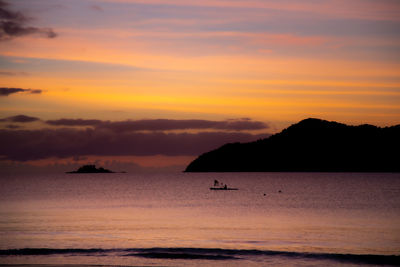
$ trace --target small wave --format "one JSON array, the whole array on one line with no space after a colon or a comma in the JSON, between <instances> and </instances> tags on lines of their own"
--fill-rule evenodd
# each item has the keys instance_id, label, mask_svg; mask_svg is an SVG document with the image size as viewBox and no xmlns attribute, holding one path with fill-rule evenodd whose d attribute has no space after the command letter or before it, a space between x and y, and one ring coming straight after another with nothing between
<instances>
[{"instance_id":1,"label":"small wave","mask_svg":"<svg viewBox=\"0 0 400 267\"><path fill-rule=\"evenodd\" d=\"M2 256L23 255L43 255L64 254L87 254L89 255L99 253L106 253L114 251L110 249L78 249L80 248L72 249L63 249L41 248L24 248L22 249L18 249L0 250L0 255Z\"/></svg>"},{"instance_id":2,"label":"small wave","mask_svg":"<svg viewBox=\"0 0 400 267\"><path fill-rule=\"evenodd\" d=\"M142 253L138 253L128 254L124 256L132 256L148 258L161 259L195 259L214 260L229 260L240 259L238 258L233 256L216 254L218 255L203 254L183 253L160 252L159 252L146 252Z\"/></svg>"},{"instance_id":3,"label":"small wave","mask_svg":"<svg viewBox=\"0 0 400 267\"><path fill-rule=\"evenodd\" d=\"M183 259L224 260L233 260L248 259L252 257L280 257L304 259L326 260L364 264L389 265L400 266L400 255L385 255L363 254L350 254L298 252L284 251L260 250L242 250L228 249L206 248L141 248L101 249L97 248L87 249L70 249L32 248L24 248L22 249L16 249L0 250L0 256L8 256L29 255L34 256L60 254L64 254L84 256L95 256L99 255L106 256L110 254L126 257L132 256L137 257L164 259Z\"/></svg>"}]
</instances>

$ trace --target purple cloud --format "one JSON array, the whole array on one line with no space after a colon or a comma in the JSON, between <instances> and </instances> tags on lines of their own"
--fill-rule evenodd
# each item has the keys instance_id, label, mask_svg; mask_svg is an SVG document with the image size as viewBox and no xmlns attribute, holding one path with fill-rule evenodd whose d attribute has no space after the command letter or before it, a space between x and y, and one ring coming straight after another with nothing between
<instances>
[{"instance_id":1,"label":"purple cloud","mask_svg":"<svg viewBox=\"0 0 400 267\"><path fill-rule=\"evenodd\" d=\"M46 123L50 125L57 126L92 126L97 125L103 122L104 121L92 119L59 119L57 120L47 120Z\"/></svg>"},{"instance_id":2,"label":"purple cloud","mask_svg":"<svg viewBox=\"0 0 400 267\"><path fill-rule=\"evenodd\" d=\"M21 128L21 126L12 124L7 125L5 127L9 129L16 129Z\"/></svg>"},{"instance_id":3,"label":"purple cloud","mask_svg":"<svg viewBox=\"0 0 400 267\"><path fill-rule=\"evenodd\" d=\"M107 129L116 132L152 131L182 130L195 129L205 129L228 130L240 131L245 130L260 130L269 128L268 124L258 121L254 121L247 119L238 119L221 121L199 120L181 120L159 119L137 120L130 120L113 122L96 120L74 119L61 119L57 120L50 120L45 122L48 124L58 126L94 126L99 129Z\"/></svg>"},{"instance_id":4,"label":"purple cloud","mask_svg":"<svg viewBox=\"0 0 400 267\"><path fill-rule=\"evenodd\" d=\"M50 28L39 28L25 25L31 20L20 12L12 11L8 9L9 4L4 1L0 0L0 41L7 40L16 37L32 34L38 34L45 37L50 38L54 38L58 35Z\"/></svg>"},{"instance_id":5,"label":"purple cloud","mask_svg":"<svg viewBox=\"0 0 400 267\"><path fill-rule=\"evenodd\" d=\"M139 156L152 155L167 155L171 156L186 155L197 155L218 147L226 143L237 142L247 142L267 137L267 134L261 135L255 135L247 133L237 132L211 132L189 133L171 133L153 132L149 133L127 132L116 132L101 128L89 129L83 129L65 128L61 129L19 130L12 130L4 129L0 130L0 156L5 159L20 161L32 160L53 157L68 157L93 155L112 156L135 155Z\"/></svg>"},{"instance_id":6,"label":"purple cloud","mask_svg":"<svg viewBox=\"0 0 400 267\"><path fill-rule=\"evenodd\" d=\"M40 120L39 118L27 116L25 115L15 115L17 116L13 116L2 119L0 119L0 122L5 122L3 121L11 122L22 123L26 123Z\"/></svg>"},{"instance_id":7,"label":"purple cloud","mask_svg":"<svg viewBox=\"0 0 400 267\"><path fill-rule=\"evenodd\" d=\"M1 87L0 90L0 96L7 96L11 94L19 93L23 92L33 94L41 94L42 92L42 90L38 89L31 89L13 88Z\"/></svg>"}]
</instances>

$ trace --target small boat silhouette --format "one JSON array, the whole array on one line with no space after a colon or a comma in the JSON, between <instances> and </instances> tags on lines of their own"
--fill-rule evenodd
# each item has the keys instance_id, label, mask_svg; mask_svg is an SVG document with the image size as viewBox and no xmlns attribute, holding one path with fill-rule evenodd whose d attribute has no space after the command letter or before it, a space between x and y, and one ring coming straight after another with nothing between
<instances>
[{"instance_id":1,"label":"small boat silhouette","mask_svg":"<svg viewBox=\"0 0 400 267\"><path fill-rule=\"evenodd\" d=\"M229 188L227 187L228 188L222 187L223 188L219 187L218 188L216 187L210 187L210 190L240 190L237 188Z\"/></svg>"},{"instance_id":2,"label":"small boat silhouette","mask_svg":"<svg viewBox=\"0 0 400 267\"><path fill-rule=\"evenodd\" d=\"M238 190L238 188L230 188L225 184L224 186L224 184L219 182L218 180L214 180L214 187L210 187L210 190Z\"/></svg>"}]
</instances>

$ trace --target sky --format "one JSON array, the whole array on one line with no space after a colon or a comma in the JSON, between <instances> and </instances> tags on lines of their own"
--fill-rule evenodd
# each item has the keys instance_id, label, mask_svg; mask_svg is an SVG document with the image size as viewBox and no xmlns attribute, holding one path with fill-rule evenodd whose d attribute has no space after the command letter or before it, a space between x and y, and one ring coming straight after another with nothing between
<instances>
[{"instance_id":1,"label":"sky","mask_svg":"<svg viewBox=\"0 0 400 267\"><path fill-rule=\"evenodd\" d=\"M0 0L0 165L67 166L91 162L118 167L154 168L186 165L198 155L229 142L247 142L267 137L300 120L311 117L337 121L352 125L371 124L383 127L400 124L400 0L394 0L202 0Z\"/></svg>"}]
</instances>

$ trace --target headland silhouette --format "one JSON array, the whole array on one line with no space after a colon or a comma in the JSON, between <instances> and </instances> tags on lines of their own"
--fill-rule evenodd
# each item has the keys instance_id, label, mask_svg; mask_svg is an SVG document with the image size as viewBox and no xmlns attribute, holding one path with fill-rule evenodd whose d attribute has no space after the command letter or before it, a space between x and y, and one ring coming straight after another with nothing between
<instances>
[{"instance_id":1,"label":"headland silhouette","mask_svg":"<svg viewBox=\"0 0 400 267\"><path fill-rule=\"evenodd\" d=\"M268 138L248 143L232 143L226 144L219 148L201 155L187 166L185 172L271 172L275 171L286 172L395 172L400 172L399 156L400 146L400 125L382 128L371 125L350 126L340 123L318 119L310 118L301 121Z\"/></svg>"}]
</instances>

